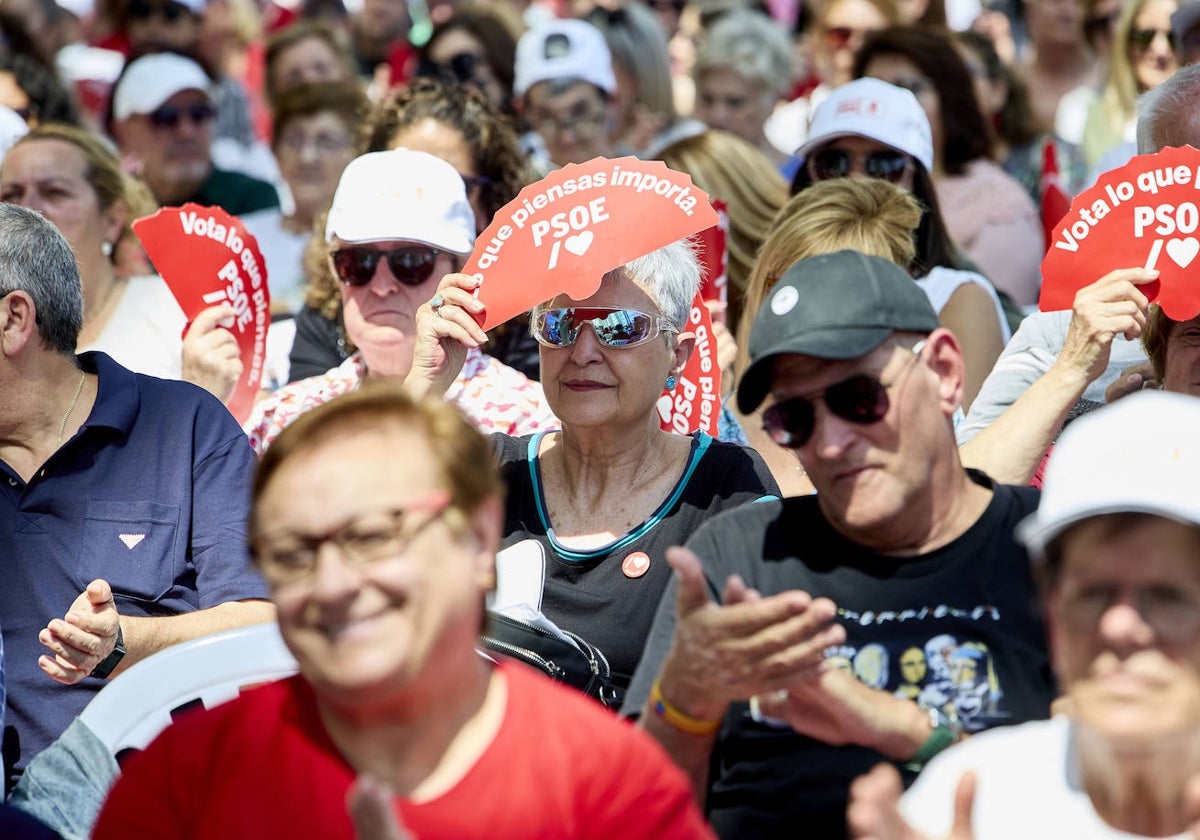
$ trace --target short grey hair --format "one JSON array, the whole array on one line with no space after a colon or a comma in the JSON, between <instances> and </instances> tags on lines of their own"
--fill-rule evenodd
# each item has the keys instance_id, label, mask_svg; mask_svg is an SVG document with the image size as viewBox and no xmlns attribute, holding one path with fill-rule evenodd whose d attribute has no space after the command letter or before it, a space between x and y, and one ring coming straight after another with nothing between
<instances>
[{"instance_id":1,"label":"short grey hair","mask_svg":"<svg viewBox=\"0 0 1200 840\"><path fill-rule=\"evenodd\" d=\"M603 33L612 55L613 63L634 79L638 90L637 102L647 108L653 115L665 118L669 126L678 120L675 106L667 39L655 14L641 0L631 0L621 7L620 13L613 16L601 15L592 20Z\"/></svg>"},{"instance_id":2,"label":"short grey hair","mask_svg":"<svg viewBox=\"0 0 1200 840\"><path fill-rule=\"evenodd\" d=\"M606 275L623 274L650 297L662 314L682 329L686 327L692 304L700 285L701 272L696 245L689 239L682 239L634 260Z\"/></svg>"},{"instance_id":3,"label":"short grey hair","mask_svg":"<svg viewBox=\"0 0 1200 840\"><path fill-rule=\"evenodd\" d=\"M1200 146L1200 64L1192 64L1179 69L1169 78L1144 94L1138 99L1137 145L1139 154L1151 154L1167 147L1190 145Z\"/></svg>"},{"instance_id":4,"label":"short grey hair","mask_svg":"<svg viewBox=\"0 0 1200 840\"><path fill-rule=\"evenodd\" d=\"M624 276L649 296L661 314L670 320L682 331L686 329L691 307L700 285L701 273L697 246L689 237L671 243L646 255L633 260L606 273L601 281L614 281ZM532 309L535 315L550 308L552 301L546 301Z\"/></svg>"},{"instance_id":5,"label":"short grey hair","mask_svg":"<svg viewBox=\"0 0 1200 840\"><path fill-rule=\"evenodd\" d=\"M31 297L35 305L37 322L44 346L65 355L73 355L83 323L83 298L82 285L75 255L70 245L54 225L38 213L12 204L0 203L0 295L22 290Z\"/></svg>"},{"instance_id":6,"label":"short grey hair","mask_svg":"<svg viewBox=\"0 0 1200 840\"><path fill-rule=\"evenodd\" d=\"M708 71L725 68L732 70L749 83L761 88L763 93L774 99L782 95L792 81L792 49L788 37L780 25L762 13L745 9L735 9L722 16L707 32L698 50L693 69L693 77L698 79Z\"/></svg>"}]
</instances>

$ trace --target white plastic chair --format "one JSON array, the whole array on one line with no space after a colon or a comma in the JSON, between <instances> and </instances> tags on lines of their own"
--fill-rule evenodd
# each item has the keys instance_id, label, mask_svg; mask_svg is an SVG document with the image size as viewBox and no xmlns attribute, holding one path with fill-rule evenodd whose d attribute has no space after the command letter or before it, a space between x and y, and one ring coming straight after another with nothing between
<instances>
[{"instance_id":1,"label":"white plastic chair","mask_svg":"<svg viewBox=\"0 0 1200 840\"><path fill-rule=\"evenodd\" d=\"M80 715L80 720L116 755L127 749L144 749L171 721L174 713L194 707L197 701L210 708L234 698L244 688L286 677L298 672L296 662L283 643L277 624L269 623L237 628L197 638L166 649L134 665L114 679L93 698Z\"/></svg>"}]
</instances>

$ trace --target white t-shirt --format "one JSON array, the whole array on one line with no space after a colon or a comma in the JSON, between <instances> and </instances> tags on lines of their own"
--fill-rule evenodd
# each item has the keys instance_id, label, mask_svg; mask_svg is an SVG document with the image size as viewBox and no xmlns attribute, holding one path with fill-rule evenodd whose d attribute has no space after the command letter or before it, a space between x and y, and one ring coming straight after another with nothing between
<instances>
[{"instance_id":1,"label":"white t-shirt","mask_svg":"<svg viewBox=\"0 0 1200 840\"><path fill-rule=\"evenodd\" d=\"M185 315L165 282L157 275L131 277L107 324L98 338L90 344L78 347L78 352L102 351L126 368L136 372L167 379L181 379L182 332L186 322Z\"/></svg>"},{"instance_id":2,"label":"white t-shirt","mask_svg":"<svg viewBox=\"0 0 1200 840\"><path fill-rule=\"evenodd\" d=\"M974 769L978 775L973 811L974 840L1137 840L1143 836L1118 831L1101 820L1081 786L1078 757L1074 747L1073 728L1068 716L984 731L940 754L927 766L901 801L901 812L913 828L932 837L945 837L951 829L955 789L963 772ZM1187 833L1174 836L1180 840L1189 837Z\"/></svg>"}]
</instances>

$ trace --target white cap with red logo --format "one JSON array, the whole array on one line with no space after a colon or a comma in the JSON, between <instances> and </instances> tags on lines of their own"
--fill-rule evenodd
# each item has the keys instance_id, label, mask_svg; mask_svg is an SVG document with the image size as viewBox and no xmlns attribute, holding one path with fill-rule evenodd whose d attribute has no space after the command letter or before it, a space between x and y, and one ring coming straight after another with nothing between
<instances>
[{"instance_id":1,"label":"white cap with red logo","mask_svg":"<svg viewBox=\"0 0 1200 840\"><path fill-rule=\"evenodd\" d=\"M932 171L934 154L931 129L926 114L914 95L909 91L874 78L860 78L837 88L818 107L814 113L807 141L796 150L797 157L805 157L812 151L840 137L859 136L884 144L907 154L922 164L927 173Z\"/></svg>"}]
</instances>

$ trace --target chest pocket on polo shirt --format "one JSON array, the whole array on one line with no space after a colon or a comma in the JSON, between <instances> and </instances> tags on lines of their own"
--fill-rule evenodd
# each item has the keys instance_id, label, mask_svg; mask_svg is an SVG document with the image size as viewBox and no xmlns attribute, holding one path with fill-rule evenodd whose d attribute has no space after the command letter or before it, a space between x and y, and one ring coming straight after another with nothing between
<instances>
[{"instance_id":1,"label":"chest pocket on polo shirt","mask_svg":"<svg viewBox=\"0 0 1200 840\"><path fill-rule=\"evenodd\" d=\"M87 508L77 569L80 584L85 585L98 577L107 580L115 591L136 599L151 601L161 598L171 587L176 577L176 541L179 530L179 506L150 502L126 501L120 502L90 501Z\"/></svg>"}]
</instances>

